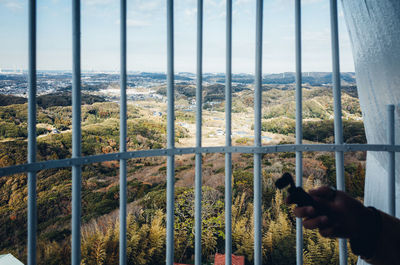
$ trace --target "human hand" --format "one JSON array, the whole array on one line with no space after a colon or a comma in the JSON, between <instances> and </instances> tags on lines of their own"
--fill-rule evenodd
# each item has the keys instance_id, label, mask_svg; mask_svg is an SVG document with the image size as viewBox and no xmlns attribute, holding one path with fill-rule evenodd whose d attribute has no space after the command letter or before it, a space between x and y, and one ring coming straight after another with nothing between
<instances>
[{"instance_id":1,"label":"human hand","mask_svg":"<svg viewBox=\"0 0 400 265\"><path fill-rule=\"evenodd\" d=\"M315 206L296 207L294 210L295 217L303 218L303 226L307 229L319 229L320 234L325 237L358 238L364 231L365 226L373 217L373 213L359 201L353 198L344 192L340 191L336 191L326 186L309 191L309 193L315 202ZM289 196L287 199L287 203L292 203Z\"/></svg>"}]
</instances>

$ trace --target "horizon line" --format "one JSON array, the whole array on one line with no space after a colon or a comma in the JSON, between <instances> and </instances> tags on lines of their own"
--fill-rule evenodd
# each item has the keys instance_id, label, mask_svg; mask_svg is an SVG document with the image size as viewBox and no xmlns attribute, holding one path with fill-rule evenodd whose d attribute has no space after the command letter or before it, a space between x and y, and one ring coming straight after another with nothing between
<instances>
[{"instance_id":1,"label":"horizon line","mask_svg":"<svg viewBox=\"0 0 400 265\"><path fill-rule=\"evenodd\" d=\"M14 69L0 68L0 74L16 74L27 73L29 69L17 69L19 70ZM81 70L81 73L120 73L120 70ZM129 74L136 73L149 73L162 74L166 74L166 71L145 71L135 70L131 70L126 72ZM36 72L55 72L72 73L72 70L57 70L41 69L37 69ZM283 72L270 72L262 73L262 75L281 74L295 74L295 71L285 71ZM332 71L302 71L302 73L332 73ZM173 74L189 74L196 75L196 73L188 71L177 71ZM231 74L235 74L255 75L251 72L231 72ZM227 74L224 72L203 72L203 74ZM339 73L351 73L355 74L355 71L342 71Z\"/></svg>"}]
</instances>

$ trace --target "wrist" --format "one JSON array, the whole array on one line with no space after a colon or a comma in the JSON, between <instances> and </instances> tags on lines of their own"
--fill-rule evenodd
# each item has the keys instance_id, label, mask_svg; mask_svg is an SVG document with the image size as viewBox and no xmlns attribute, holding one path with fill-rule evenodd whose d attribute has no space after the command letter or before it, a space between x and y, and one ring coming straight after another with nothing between
<instances>
[{"instance_id":1,"label":"wrist","mask_svg":"<svg viewBox=\"0 0 400 265\"><path fill-rule=\"evenodd\" d=\"M359 228L350 238L350 243L353 253L367 259L373 257L376 251L377 243L381 230L381 217L379 211L372 207L366 207L364 214L361 215L359 222Z\"/></svg>"}]
</instances>

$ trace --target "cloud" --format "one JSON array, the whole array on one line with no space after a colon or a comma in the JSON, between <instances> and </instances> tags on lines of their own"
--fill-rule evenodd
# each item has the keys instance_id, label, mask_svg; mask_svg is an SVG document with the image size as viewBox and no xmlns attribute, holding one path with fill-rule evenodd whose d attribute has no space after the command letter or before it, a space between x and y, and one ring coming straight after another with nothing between
<instances>
[{"instance_id":1,"label":"cloud","mask_svg":"<svg viewBox=\"0 0 400 265\"><path fill-rule=\"evenodd\" d=\"M149 12L157 10L162 3L159 2L161 1L141 1L136 5L135 5L137 9L141 11L145 11Z\"/></svg>"},{"instance_id":2,"label":"cloud","mask_svg":"<svg viewBox=\"0 0 400 265\"><path fill-rule=\"evenodd\" d=\"M303 31L303 38L302 36L303 41L314 42L329 42L330 40L330 29L328 28L324 28L323 30L317 31Z\"/></svg>"},{"instance_id":3,"label":"cloud","mask_svg":"<svg viewBox=\"0 0 400 265\"><path fill-rule=\"evenodd\" d=\"M112 0L84 0L83 2L88 5L92 6L99 5L105 5L109 4L113 2Z\"/></svg>"},{"instance_id":4,"label":"cloud","mask_svg":"<svg viewBox=\"0 0 400 265\"><path fill-rule=\"evenodd\" d=\"M294 5L294 1L292 0L276 0L271 2L274 4L279 5ZM303 5L314 4L318 3L322 3L324 1L322 0L302 0L301 3ZM237 0L240 1L246 1L244 0Z\"/></svg>"},{"instance_id":5,"label":"cloud","mask_svg":"<svg viewBox=\"0 0 400 265\"><path fill-rule=\"evenodd\" d=\"M22 1L18 0L0 0L0 4L4 4L7 8L14 10L18 10L23 8L24 5L23 5Z\"/></svg>"},{"instance_id":6,"label":"cloud","mask_svg":"<svg viewBox=\"0 0 400 265\"><path fill-rule=\"evenodd\" d=\"M147 21L143 20L131 19L127 19L127 26L130 27L146 27L151 25L151 23ZM119 18L116 22L116 24L120 25L120 21Z\"/></svg>"},{"instance_id":7,"label":"cloud","mask_svg":"<svg viewBox=\"0 0 400 265\"><path fill-rule=\"evenodd\" d=\"M324 1L322 0L301 0L301 4L309 4L320 3ZM295 1L291 0L276 0L276 2L281 3L292 3ZM240 1L246 1L244 0L237 0Z\"/></svg>"},{"instance_id":8,"label":"cloud","mask_svg":"<svg viewBox=\"0 0 400 265\"><path fill-rule=\"evenodd\" d=\"M215 7L220 7L225 6L226 2L222 0L206 0L204 4L205 5L211 5Z\"/></svg>"},{"instance_id":9,"label":"cloud","mask_svg":"<svg viewBox=\"0 0 400 265\"><path fill-rule=\"evenodd\" d=\"M22 4L21 3L13 2L9 2L5 5L9 8L14 9L20 9L22 8Z\"/></svg>"},{"instance_id":10,"label":"cloud","mask_svg":"<svg viewBox=\"0 0 400 265\"><path fill-rule=\"evenodd\" d=\"M240 5L245 4L245 5L250 3L250 0L235 0L237 1L232 4L236 5Z\"/></svg>"},{"instance_id":11,"label":"cloud","mask_svg":"<svg viewBox=\"0 0 400 265\"><path fill-rule=\"evenodd\" d=\"M127 26L130 27L144 27L152 25L147 21L142 20L128 19L127 22Z\"/></svg>"},{"instance_id":12,"label":"cloud","mask_svg":"<svg viewBox=\"0 0 400 265\"><path fill-rule=\"evenodd\" d=\"M197 8L188 8L184 10L185 15L190 17L196 14L197 14Z\"/></svg>"},{"instance_id":13,"label":"cloud","mask_svg":"<svg viewBox=\"0 0 400 265\"><path fill-rule=\"evenodd\" d=\"M302 0L302 4L308 4L319 3L323 1L321 0Z\"/></svg>"},{"instance_id":14,"label":"cloud","mask_svg":"<svg viewBox=\"0 0 400 265\"><path fill-rule=\"evenodd\" d=\"M131 17L138 21L147 21L146 25L150 23L150 21L157 20L165 15L165 6L166 8L165 0L133 0L128 2L128 17Z\"/></svg>"}]
</instances>

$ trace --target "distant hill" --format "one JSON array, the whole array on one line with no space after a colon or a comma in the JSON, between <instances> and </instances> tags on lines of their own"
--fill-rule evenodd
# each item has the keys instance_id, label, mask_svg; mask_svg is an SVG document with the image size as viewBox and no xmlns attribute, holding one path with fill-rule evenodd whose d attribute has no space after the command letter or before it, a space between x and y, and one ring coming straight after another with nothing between
<instances>
[{"instance_id":1,"label":"distant hill","mask_svg":"<svg viewBox=\"0 0 400 265\"><path fill-rule=\"evenodd\" d=\"M37 103L40 107L45 108L56 106L71 106L72 104L71 92L59 92L38 96L37 99ZM0 94L0 106L6 106L16 104L23 104L27 102L27 98L17 96ZM82 93L82 104L92 104L96 102L106 102L105 98L101 97L102 96L93 95Z\"/></svg>"},{"instance_id":2,"label":"distant hill","mask_svg":"<svg viewBox=\"0 0 400 265\"><path fill-rule=\"evenodd\" d=\"M26 98L10 95L8 95L0 94L0 106L6 106L14 104L23 104L27 102L27 100Z\"/></svg>"},{"instance_id":3,"label":"distant hill","mask_svg":"<svg viewBox=\"0 0 400 265\"><path fill-rule=\"evenodd\" d=\"M314 86L324 85L332 83L332 73L328 72L304 72L302 78L303 84L308 84ZM295 83L295 72L284 72L286 73L270 74L263 75L262 84L291 84ZM254 75L250 74L232 74L232 82L236 83L249 84L254 83ZM341 79L342 85L355 85L356 83L355 73L351 72L342 72L341 75ZM203 81L210 82L225 83L225 74L210 74L204 74Z\"/></svg>"},{"instance_id":4,"label":"distant hill","mask_svg":"<svg viewBox=\"0 0 400 265\"><path fill-rule=\"evenodd\" d=\"M206 103L216 101L223 101L225 98L225 84L216 83L214 84L209 84L203 85L203 89L204 101ZM178 99L179 97L194 98L196 95L196 88L193 84L186 82L182 82L175 85L175 95ZM249 90L249 86L242 84L236 84L232 85L232 89L233 93L240 92L245 90ZM166 86L161 86L156 92L161 95L166 96Z\"/></svg>"},{"instance_id":5,"label":"distant hill","mask_svg":"<svg viewBox=\"0 0 400 265\"><path fill-rule=\"evenodd\" d=\"M54 106L70 106L72 105L72 101L71 92L56 92L58 93L53 93L37 97L37 103L40 107L45 108L46 108ZM102 96L93 95L82 93L82 104L92 104L96 102L106 102L105 98L101 97Z\"/></svg>"}]
</instances>

